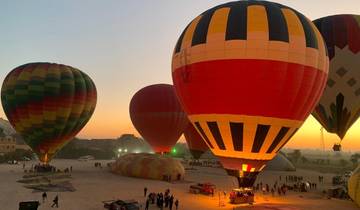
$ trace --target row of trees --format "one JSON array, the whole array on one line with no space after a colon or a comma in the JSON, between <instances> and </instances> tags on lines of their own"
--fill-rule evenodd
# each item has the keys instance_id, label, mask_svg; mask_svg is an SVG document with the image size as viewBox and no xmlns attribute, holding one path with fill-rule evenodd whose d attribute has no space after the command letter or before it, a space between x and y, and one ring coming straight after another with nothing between
<instances>
[{"instance_id":1,"label":"row of trees","mask_svg":"<svg viewBox=\"0 0 360 210\"><path fill-rule=\"evenodd\" d=\"M342 166L349 166L351 163L353 168L357 167L359 163L360 155L359 153L358 153L351 155L350 159L347 160L343 158L336 160L336 162L332 161L328 158L324 158L310 159L301 154L301 151L297 149L292 152L287 154L288 158L294 163L299 163L306 164L310 163L320 165L330 165L330 164Z\"/></svg>"},{"instance_id":2,"label":"row of trees","mask_svg":"<svg viewBox=\"0 0 360 210\"><path fill-rule=\"evenodd\" d=\"M9 161L15 160L20 161L22 161L26 159L32 159L33 155L33 152L29 150L17 149L15 151L11 152L1 155L0 156L0 163L5 163Z\"/></svg>"}]
</instances>

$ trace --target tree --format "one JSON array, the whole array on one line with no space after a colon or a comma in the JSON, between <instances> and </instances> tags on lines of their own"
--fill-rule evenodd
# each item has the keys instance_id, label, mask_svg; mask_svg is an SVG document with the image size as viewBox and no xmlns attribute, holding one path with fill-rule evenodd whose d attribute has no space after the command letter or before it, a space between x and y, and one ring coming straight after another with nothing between
<instances>
[{"instance_id":1,"label":"tree","mask_svg":"<svg viewBox=\"0 0 360 210\"><path fill-rule=\"evenodd\" d=\"M308 160L304 155L303 157L302 155L301 160L303 164L308 162Z\"/></svg>"},{"instance_id":2,"label":"tree","mask_svg":"<svg viewBox=\"0 0 360 210\"><path fill-rule=\"evenodd\" d=\"M346 167L344 166L348 165L348 161L344 159L340 159L339 162L340 165Z\"/></svg>"},{"instance_id":3,"label":"tree","mask_svg":"<svg viewBox=\"0 0 360 210\"><path fill-rule=\"evenodd\" d=\"M299 149L295 149L292 153L289 153L289 156L292 161L296 163L297 163L299 159L300 159L302 155L301 156L301 151Z\"/></svg>"},{"instance_id":4,"label":"tree","mask_svg":"<svg viewBox=\"0 0 360 210\"><path fill-rule=\"evenodd\" d=\"M360 158L360 154L358 153L351 155L350 160L355 168L356 165L357 167L358 161Z\"/></svg>"},{"instance_id":5,"label":"tree","mask_svg":"<svg viewBox=\"0 0 360 210\"><path fill-rule=\"evenodd\" d=\"M6 136L4 132L4 129L0 127L0 136L1 138Z\"/></svg>"}]
</instances>

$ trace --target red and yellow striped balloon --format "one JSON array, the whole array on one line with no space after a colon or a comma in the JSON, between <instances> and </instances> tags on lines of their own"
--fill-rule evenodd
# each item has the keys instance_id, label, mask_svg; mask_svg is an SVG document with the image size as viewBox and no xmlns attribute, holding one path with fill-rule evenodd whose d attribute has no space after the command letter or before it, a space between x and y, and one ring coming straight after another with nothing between
<instances>
[{"instance_id":1,"label":"red and yellow striped balloon","mask_svg":"<svg viewBox=\"0 0 360 210\"><path fill-rule=\"evenodd\" d=\"M304 122L318 101L323 91L327 77L329 60L324 42L315 25L307 18L295 10L283 5L266 1L237 1L220 5L206 11L194 19L185 29L178 40L174 52L172 62L172 78L180 101L193 124L213 153L218 157L229 174L237 176L241 186L252 186L257 173L263 169L267 161L272 159Z\"/></svg>"}]
</instances>

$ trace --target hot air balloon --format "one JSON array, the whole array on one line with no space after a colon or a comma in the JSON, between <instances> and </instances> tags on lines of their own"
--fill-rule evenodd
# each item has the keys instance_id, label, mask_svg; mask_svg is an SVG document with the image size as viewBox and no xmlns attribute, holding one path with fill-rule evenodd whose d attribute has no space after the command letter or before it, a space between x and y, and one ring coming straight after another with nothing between
<instances>
[{"instance_id":1,"label":"hot air balloon","mask_svg":"<svg viewBox=\"0 0 360 210\"><path fill-rule=\"evenodd\" d=\"M326 43L330 60L329 71L329 75L326 87L320 100L312 114L328 132L336 134L340 139L343 139L347 131L360 116L360 34L360 15L337 15L321 18L313 21L322 35ZM339 144L335 144L333 148L341 146Z\"/></svg>"},{"instance_id":2,"label":"hot air balloon","mask_svg":"<svg viewBox=\"0 0 360 210\"><path fill-rule=\"evenodd\" d=\"M96 106L97 94L95 86L90 77L81 71L73 67L60 64L50 63L30 63L18 67L11 71L6 77L2 85L1 94L2 105L5 113L8 119L17 132L24 138L24 140L38 156L40 161L47 164L57 152L67 143L84 127L89 120Z\"/></svg>"},{"instance_id":3,"label":"hot air balloon","mask_svg":"<svg viewBox=\"0 0 360 210\"><path fill-rule=\"evenodd\" d=\"M349 179L347 185L348 189L348 193L352 200L359 206L360 206L360 170L360 166L358 166L352 173L352 174Z\"/></svg>"},{"instance_id":4,"label":"hot air balloon","mask_svg":"<svg viewBox=\"0 0 360 210\"><path fill-rule=\"evenodd\" d=\"M314 108L322 93L326 82L328 70L328 59L325 44L315 25L303 15L295 10L283 5L266 1L237 1L220 5L206 11L198 16L188 25L180 36L174 50L172 61L172 76L177 95L184 109L194 126L209 146L213 154L217 156L229 175L237 176L240 187L252 187L257 175L295 133Z\"/></svg>"},{"instance_id":5,"label":"hot air balloon","mask_svg":"<svg viewBox=\"0 0 360 210\"><path fill-rule=\"evenodd\" d=\"M188 123L186 115L183 111L179 102L175 94L174 86L167 84L155 84L143 88L136 93L131 100L129 109L131 120L134 126L140 134L150 145L156 153L168 153L175 144L183 132Z\"/></svg>"},{"instance_id":6,"label":"hot air balloon","mask_svg":"<svg viewBox=\"0 0 360 210\"><path fill-rule=\"evenodd\" d=\"M184 136L188 145L190 152L195 159L199 159L201 155L209 149L202 137L196 130L191 122L189 122L184 132Z\"/></svg>"}]
</instances>

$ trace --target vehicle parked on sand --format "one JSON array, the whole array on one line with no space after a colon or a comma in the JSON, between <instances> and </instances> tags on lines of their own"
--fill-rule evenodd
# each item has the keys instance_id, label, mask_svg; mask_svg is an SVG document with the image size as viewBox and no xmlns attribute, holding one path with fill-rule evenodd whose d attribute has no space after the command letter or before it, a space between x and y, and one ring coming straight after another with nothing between
<instances>
[{"instance_id":1,"label":"vehicle parked on sand","mask_svg":"<svg viewBox=\"0 0 360 210\"><path fill-rule=\"evenodd\" d=\"M16 165L20 163L16 160L9 160L7 163L11 165Z\"/></svg>"},{"instance_id":2,"label":"vehicle parked on sand","mask_svg":"<svg viewBox=\"0 0 360 210\"><path fill-rule=\"evenodd\" d=\"M213 195L215 191L216 186L214 184L210 183L198 183L195 185L190 185L190 189L189 191L190 193L199 194L199 193L207 195Z\"/></svg>"},{"instance_id":3,"label":"vehicle parked on sand","mask_svg":"<svg viewBox=\"0 0 360 210\"><path fill-rule=\"evenodd\" d=\"M80 161L85 161L94 160L95 158L94 157L90 155L85 155L87 156L82 156L79 158L77 159Z\"/></svg>"},{"instance_id":4,"label":"vehicle parked on sand","mask_svg":"<svg viewBox=\"0 0 360 210\"><path fill-rule=\"evenodd\" d=\"M38 201L23 201L25 202L20 202L19 205L19 210L37 210L40 205L40 202Z\"/></svg>"},{"instance_id":5,"label":"vehicle parked on sand","mask_svg":"<svg viewBox=\"0 0 360 210\"><path fill-rule=\"evenodd\" d=\"M244 203L253 204L254 202L254 194L252 189L250 188L242 188L238 189L233 189L230 193L230 203L233 204L246 204Z\"/></svg>"},{"instance_id":6,"label":"vehicle parked on sand","mask_svg":"<svg viewBox=\"0 0 360 210\"><path fill-rule=\"evenodd\" d=\"M137 201L133 200L111 200L107 201L102 201L104 205L104 208L110 210L140 210L141 206L140 205Z\"/></svg>"}]
</instances>

